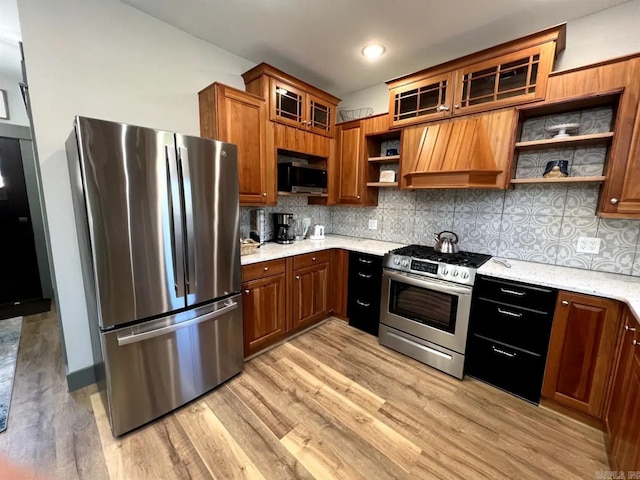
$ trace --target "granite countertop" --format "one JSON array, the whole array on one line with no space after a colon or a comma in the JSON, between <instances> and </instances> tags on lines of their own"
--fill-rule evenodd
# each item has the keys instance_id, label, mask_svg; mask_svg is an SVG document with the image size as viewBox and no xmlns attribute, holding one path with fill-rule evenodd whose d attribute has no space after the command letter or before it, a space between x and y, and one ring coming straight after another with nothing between
<instances>
[{"instance_id":1,"label":"granite countertop","mask_svg":"<svg viewBox=\"0 0 640 480\"><path fill-rule=\"evenodd\" d=\"M324 240L304 240L287 245L270 242L263 245L259 248L255 254L241 256L241 264L244 265L291 256L329 249L341 249L382 256L390 250L406 246L402 244L393 243L375 240L336 235L327 235Z\"/></svg>"},{"instance_id":2,"label":"granite countertop","mask_svg":"<svg viewBox=\"0 0 640 480\"><path fill-rule=\"evenodd\" d=\"M625 302L640 322L640 278L617 274L600 272L508 259L512 268L508 268L503 265L490 260L478 270L479 274L543 286L551 287L569 291L609 298Z\"/></svg>"},{"instance_id":3,"label":"granite countertop","mask_svg":"<svg viewBox=\"0 0 640 480\"><path fill-rule=\"evenodd\" d=\"M625 302L640 322L640 278L617 274L607 273L508 259L511 269L490 260L478 270L479 274L570 291L609 298ZM335 248L382 256L390 250L406 245L402 244L330 234L323 241L305 240L287 245L268 243L260 247L257 253L240 257L243 265Z\"/></svg>"}]
</instances>

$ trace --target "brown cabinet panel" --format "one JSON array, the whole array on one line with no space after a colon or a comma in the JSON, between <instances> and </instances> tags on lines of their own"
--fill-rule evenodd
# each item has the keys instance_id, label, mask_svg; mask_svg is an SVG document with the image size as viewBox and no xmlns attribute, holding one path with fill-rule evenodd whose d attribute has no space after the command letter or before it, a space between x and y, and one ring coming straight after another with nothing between
<instances>
[{"instance_id":1,"label":"brown cabinet panel","mask_svg":"<svg viewBox=\"0 0 640 480\"><path fill-rule=\"evenodd\" d=\"M348 279L349 263L349 253L347 250L337 249L333 251L333 256L331 266L330 284L331 292L331 307L335 316L343 319L347 318Z\"/></svg>"},{"instance_id":2,"label":"brown cabinet panel","mask_svg":"<svg viewBox=\"0 0 640 480\"><path fill-rule=\"evenodd\" d=\"M336 106L312 94L308 93L306 97L307 119L307 127L310 132L330 137L333 137L336 118Z\"/></svg>"},{"instance_id":3,"label":"brown cabinet panel","mask_svg":"<svg viewBox=\"0 0 640 480\"><path fill-rule=\"evenodd\" d=\"M276 259L276 260L261 262L242 266L242 280L245 282L277 274L285 273L285 259Z\"/></svg>"},{"instance_id":4,"label":"brown cabinet panel","mask_svg":"<svg viewBox=\"0 0 640 480\"><path fill-rule=\"evenodd\" d=\"M561 292L558 297L553 325L542 392L545 397L584 413L600 419L603 415L604 402L608 391L615 351L615 347L620 319L618 302L610 300L573 293Z\"/></svg>"},{"instance_id":5,"label":"brown cabinet panel","mask_svg":"<svg viewBox=\"0 0 640 480\"><path fill-rule=\"evenodd\" d=\"M324 250L306 254L298 255L294 257L293 266L294 270L296 270L310 266L317 265L323 263L327 263L331 262L332 256L332 250Z\"/></svg>"},{"instance_id":6,"label":"brown cabinet panel","mask_svg":"<svg viewBox=\"0 0 640 480\"><path fill-rule=\"evenodd\" d=\"M240 203L244 205L256 205L275 204L277 200L275 182L275 163L272 157L266 156L266 108L264 100L253 95L218 83L214 83L199 93L201 133L202 137L233 143L238 146L238 167Z\"/></svg>"},{"instance_id":7,"label":"brown cabinet panel","mask_svg":"<svg viewBox=\"0 0 640 480\"><path fill-rule=\"evenodd\" d=\"M245 357L283 338L286 332L286 289L285 274L281 273L264 278L243 283L243 314L244 336L244 349Z\"/></svg>"},{"instance_id":8,"label":"brown cabinet panel","mask_svg":"<svg viewBox=\"0 0 640 480\"><path fill-rule=\"evenodd\" d=\"M270 81L270 97L271 101L270 116L271 120L295 126L301 125L305 118L306 93L304 91L284 82L271 78Z\"/></svg>"},{"instance_id":9,"label":"brown cabinet panel","mask_svg":"<svg viewBox=\"0 0 640 480\"><path fill-rule=\"evenodd\" d=\"M338 154L340 161L339 190L338 199L338 203L347 204L357 204L361 203L363 192L363 162L365 161L362 151L362 143L361 128L359 122L357 124L348 128L339 128L338 133Z\"/></svg>"},{"instance_id":10,"label":"brown cabinet panel","mask_svg":"<svg viewBox=\"0 0 640 480\"><path fill-rule=\"evenodd\" d=\"M294 270L293 287L293 297L292 330L298 330L307 327L316 322L326 317L329 311L329 277L330 263L322 263L320 264Z\"/></svg>"},{"instance_id":11,"label":"brown cabinet panel","mask_svg":"<svg viewBox=\"0 0 640 480\"><path fill-rule=\"evenodd\" d=\"M275 123L273 124L274 146L274 156L277 149L306 154L324 158L329 158L331 151L331 139L327 137L318 135L286 125Z\"/></svg>"},{"instance_id":12,"label":"brown cabinet panel","mask_svg":"<svg viewBox=\"0 0 640 480\"><path fill-rule=\"evenodd\" d=\"M629 435L627 431L630 420L630 404L634 404L633 397L638 394L634 390L633 372L634 356L640 348L636 347L633 342L637 337L638 323L632 313L627 309L623 324L617 364L613 377L612 386L605 415L606 432L609 437L609 449L614 467L618 470L622 470L623 464L627 463L628 456L626 453L629 449ZM636 450L640 444L640 439L636 439Z\"/></svg>"}]
</instances>

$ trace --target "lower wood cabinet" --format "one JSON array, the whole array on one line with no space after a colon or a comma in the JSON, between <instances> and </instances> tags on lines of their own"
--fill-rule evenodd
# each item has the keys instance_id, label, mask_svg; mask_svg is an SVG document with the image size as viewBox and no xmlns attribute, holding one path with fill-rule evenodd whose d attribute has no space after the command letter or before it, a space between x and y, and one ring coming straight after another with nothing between
<instances>
[{"instance_id":1,"label":"lower wood cabinet","mask_svg":"<svg viewBox=\"0 0 640 480\"><path fill-rule=\"evenodd\" d=\"M242 266L243 282L242 286L243 300L244 348L245 358L285 338L290 334L308 327L326 318L333 312L344 318L346 310L344 293L335 290L345 286L343 268L347 268L345 258L346 253L339 250L326 250L313 253Z\"/></svg>"},{"instance_id":2,"label":"lower wood cabinet","mask_svg":"<svg viewBox=\"0 0 640 480\"><path fill-rule=\"evenodd\" d=\"M560 292L557 300L542 391L544 397L577 411L602 420L616 349L616 343L620 322L620 312L619 303L615 301L576 293Z\"/></svg>"},{"instance_id":3,"label":"lower wood cabinet","mask_svg":"<svg viewBox=\"0 0 640 480\"><path fill-rule=\"evenodd\" d=\"M275 343L286 334L286 275L282 273L243 283L243 298L244 338L244 348L245 356L251 355L265 346Z\"/></svg>"},{"instance_id":4,"label":"lower wood cabinet","mask_svg":"<svg viewBox=\"0 0 640 480\"><path fill-rule=\"evenodd\" d=\"M608 447L613 469L620 471L635 471L640 470L640 341L639 324L631 312L627 310L623 324L618 359L608 404L605 415L605 425L609 440Z\"/></svg>"},{"instance_id":5,"label":"lower wood cabinet","mask_svg":"<svg viewBox=\"0 0 640 480\"><path fill-rule=\"evenodd\" d=\"M328 315L330 310L329 301L329 277L331 252L325 251L317 253L297 256L294 260L293 285L292 330L303 329Z\"/></svg>"}]
</instances>

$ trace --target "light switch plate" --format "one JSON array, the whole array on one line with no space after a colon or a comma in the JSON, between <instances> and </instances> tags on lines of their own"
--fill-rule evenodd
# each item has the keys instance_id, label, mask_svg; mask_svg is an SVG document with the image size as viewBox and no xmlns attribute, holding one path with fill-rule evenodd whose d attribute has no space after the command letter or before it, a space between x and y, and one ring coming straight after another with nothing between
<instances>
[{"instance_id":1,"label":"light switch plate","mask_svg":"<svg viewBox=\"0 0 640 480\"><path fill-rule=\"evenodd\" d=\"M598 254L600 250L601 243L601 239L596 237L579 237L576 249L576 253L583 253Z\"/></svg>"},{"instance_id":2,"label":"light switch plate","mask_svg":"<svg viewBox=\"0 0 640 480\"><path fill-rule=\"evenodd\" d=\"M368 222L368 229L373 230L377 230L377 219L369 219Z\"/></svg>"}]
</instances>

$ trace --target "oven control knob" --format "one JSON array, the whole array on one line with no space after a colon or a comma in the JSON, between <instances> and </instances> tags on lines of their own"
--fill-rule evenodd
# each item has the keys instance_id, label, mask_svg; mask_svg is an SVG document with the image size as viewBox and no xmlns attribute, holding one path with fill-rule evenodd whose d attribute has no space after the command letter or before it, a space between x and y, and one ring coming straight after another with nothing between
<instances>
[{"instance_id":1,"label":"oven control knob","mask_svg":"<svg viewBox=\"0 0 640 480\"><path fill-rule=\"evenodd\" d=\"M455 268L452 272L452 276L457 277L459 273L457 269L456 271Z\"/></svg>"},{"instance_id":2,"label":"oven control knob","mask_svg":"<svg viewBox=\"0 0 640 480\"><path fill-rule=\"evenodd\" d=\"M407 267L409 264L408 260L402 260L401 264L402 264L403 267Z\"/></svg>"},{"instance_id":3,"label":"oven control knob","mask_svg":"<svg viewBox=\"0 0 640 480\"><path fill-rule=\"evenodd\" d=\"M468 279L469 277L469 273L465 271L461 273L461 277L464 279Z\"/></svg>"},{"instance_id":4,"label":"oven control knob","mask_svg":"<svg viewBox=\"0 0 640 480\"><path fill-rule=\"evenodd\" d=\"M447 268L442 268L441 271L442 275L447 275L449 273Z\"/></svg>"},{"instance_id":5,"label":"oven control knob","mask_svg":"<svg viewBox=\"0 0 640 480\"><path fill-rule=\"evenodd\" d=\"M400 263L400 259L396 258L394 260L394 264L397 265L401 264Z\"/></svg>"}]
</instances>

